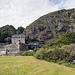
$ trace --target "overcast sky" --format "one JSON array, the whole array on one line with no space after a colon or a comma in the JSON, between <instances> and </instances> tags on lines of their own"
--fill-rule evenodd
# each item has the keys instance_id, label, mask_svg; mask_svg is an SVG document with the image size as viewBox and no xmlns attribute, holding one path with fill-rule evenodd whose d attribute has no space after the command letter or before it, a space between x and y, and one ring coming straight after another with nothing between
<instances>
[{"instance_id":1,"label":"overcast sky","mask_svg":"<svg viewBox=\"0 0 75 75\"><path fill-rule=\"evenodd\" d=\"M64 9L75 8L75 0L0 0L0 27L1 27L8 24L11 25L12 25L16 28L20 26L26 27L27 26L40 17L46 14L57 10Z\"/></svg>"}]
</instances>

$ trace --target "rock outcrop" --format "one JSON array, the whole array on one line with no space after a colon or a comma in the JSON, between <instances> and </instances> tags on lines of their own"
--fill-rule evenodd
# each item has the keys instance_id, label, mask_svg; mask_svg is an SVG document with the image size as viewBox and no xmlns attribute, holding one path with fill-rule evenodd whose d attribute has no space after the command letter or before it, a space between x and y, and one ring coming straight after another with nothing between
<instances>
[{"instance_id":1,"label":"rock outcrop","mask_svg":"<svg viewBox=\"0 0 75 75\"><path fill-rule=\"evenodd\" d=\"M71 9L67 10L63 9L63 10L53 12L43 16L38 19L28 26L27 27L24 31L25 36L27 43L31 41L38 41L36 40L42 41L40 40L45 41L52 39L54 37L59 37L60 38L62 34L64 34L70 32L75 31L75 9Z\"/></svg>"}]
</instances>

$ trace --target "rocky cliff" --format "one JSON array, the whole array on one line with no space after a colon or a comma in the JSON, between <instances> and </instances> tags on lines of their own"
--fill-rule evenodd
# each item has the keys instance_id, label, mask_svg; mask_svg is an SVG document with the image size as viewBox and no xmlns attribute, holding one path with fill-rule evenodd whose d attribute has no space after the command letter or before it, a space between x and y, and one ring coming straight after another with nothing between
<instances>
[{"instance_id":1,"label":"rocky cliff","mask_svg":"<svg viewBox=\"0 0 75 75\"><path fill-rule=\"evenodd\" d=\"M38 41L36 40L42 41L40 40L44 41L47 41L53 38L54 37L59 37L60 38L62 34L70 32L75 31L75 9L70 9L66 10L64 9L62 10L53 12L45 15L41 17L28 26L27 27L24 32L26 36L26 40L27 42L34 41Z\"/></svg>"}]
</instances>

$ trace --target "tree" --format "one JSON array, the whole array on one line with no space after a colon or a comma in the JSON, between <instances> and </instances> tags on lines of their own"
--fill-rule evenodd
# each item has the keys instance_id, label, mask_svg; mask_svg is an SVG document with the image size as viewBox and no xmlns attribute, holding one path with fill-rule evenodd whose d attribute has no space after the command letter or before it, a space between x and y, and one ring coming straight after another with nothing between
<instances>
[{"instance_id":1,"label":"tree","mask_svg":"<svg viewBox=\"0 0 75 75\"><path fill-rule=\"evenodd\" d=\"M2 30L1 33L1 42L5 42L5 40L4 39L8 37L11 37L9 33L5 30Z\"/></svg>"},{"instance_id":2,"label":"tree","mask_svg":"<svg viewBox=\"0 0 75 75\"><path fill-rule=\"evenodd\" d=\"M22 34L25 28L21 26L22 27L18 27L17 32L18 34Z\"/></svg>"},{"instance_id":3,"label":"tree","mask_svg":"<svg viewBox=\"0 0 75 75\"><path fill-rule=\"evenodd\" d=\"M11 37L8 37L4 39L5 42L9 44L11 44Z\"/></svg>"}]
</instances>

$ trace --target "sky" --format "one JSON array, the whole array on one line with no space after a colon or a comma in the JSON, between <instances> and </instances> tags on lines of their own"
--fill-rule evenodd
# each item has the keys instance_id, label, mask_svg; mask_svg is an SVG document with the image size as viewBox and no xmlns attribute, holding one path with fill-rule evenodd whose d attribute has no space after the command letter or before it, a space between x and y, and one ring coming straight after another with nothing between
<instances>
[{"instance_id":1,"label":"sky","mask_svg":"<svg viewBox=\"0 0 75 75\"><path fill-rule=\"evenodd\" d=\"M68 9L75 8L75 0L0 0L0 27L7 25L12 25L16 28L18 28L20 26L26 27L27 26L33 22L40 17L48 13L59 10L64 9Z\"/></svg>"}]
</instances>

